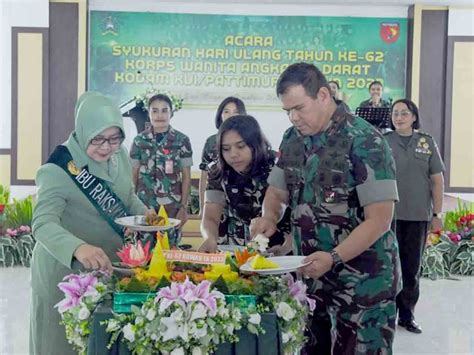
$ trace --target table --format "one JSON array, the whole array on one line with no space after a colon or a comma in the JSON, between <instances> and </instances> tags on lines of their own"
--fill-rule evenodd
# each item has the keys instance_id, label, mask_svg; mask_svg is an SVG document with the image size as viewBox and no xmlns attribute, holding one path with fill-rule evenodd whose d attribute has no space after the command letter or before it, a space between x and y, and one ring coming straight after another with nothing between
<instances>
[{"instance_id":1,"label":"table","mask_svg":"<svg viewBox=\"0 0 474 355\"><path fill-rule=\"evenodd\" d=\"M262 314L261 325L265 330L265 334L258 336L254 335L243 329L237 332L239 338L239 342L234 344L224 343L226 344L220 344L215 354L218 355L272 355L283 354L281 339L278 329L276 313ZM125 343L119 339L110 350L106 348L109 342L110 334L106 333L106 327L100 323L112 317L111 301L106 301L98 306L96 310L93 314L92 323L92 330L88 342L88 355L103 355L107 354L118 355L129 355L130 353Z\"/></svg>"}]
</instances>

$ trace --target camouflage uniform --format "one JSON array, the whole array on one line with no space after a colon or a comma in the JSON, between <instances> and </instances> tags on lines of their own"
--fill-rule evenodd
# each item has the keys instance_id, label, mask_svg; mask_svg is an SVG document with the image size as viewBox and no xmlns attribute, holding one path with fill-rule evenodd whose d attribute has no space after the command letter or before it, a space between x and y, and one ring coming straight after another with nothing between
<instances>
[{"instance_id":1,"label":"camouflage uniform","mask_svg":"<svg viewBox=\"0 0 474 355\"><path fill-rule=\"evenodd\" d=\"M200 170L207 171L209 174L209 170L213 163L215 163L218 161L217 138L217 134L209 136L205 143L202 154L201 162L199 166ZM227 204L224 208L219 226L219 237L225 237L227 234L229 219L229 214Z\"/></svg>"},{"instance_id":2,"label":"camouflage uniform","mask_svg":"<svg viewBox=\"0 0 474 355\"><path fill-rule=\"evenodd\" d=\"M269 178L270 185L289 191L289 203L292 211L291 219L295 253L305 255L318 251L330 251L346 239L349 235L364 219L363 206L379 201L398 200L395 177L394 162L385 139L369 124L362 119L347 112L340 104L330 121L328 129L315 135L302 137L293 126L285 132L280 149L280 158ZM394 299L400 288L400 270L397 241L392 230L388 231L369 248L357 257L347 262L343 270L338 275L330 271L319 279L310 281L309 288L318 302L313 324L328 324L327 313L332 321L333 354L390 354L394 335L396 313ZM320 344L316 347L317 354L324 354L322 342L323 338L315 340Z\"/></svg>"},{"instance_id":3,"label":"camouflage uniform","mask_svg":"<svg viewBox=\"0 0 474 355\"><path fill-rule=\"evenodd\" d=\"M139 166L139 173L137 191L137 195L148 207L159 208L160 205L164 205L170 217L175 218L181 206L182 195L182 169L188 167L192 166L192 150L189 138L182 133L170 127L168 131L163 133L154 134L151 127L150 127L135 137L131 149L130 156L134 166ZM170 241L173 245L178 244L181 236L181 232L177 230L168 231Z\"/></svg>"},{"instance_id":4,"label":"camouflage uniform","mask_svg":"<svg viewBox=\"0 0 474 355\"><path fill-rule=\"evenodd\" d=\"M206 202L218 203L228 208L229 217L227 235L219 238L218 244L246 245L250 238L249 227L251 219L261 216L262 204L268 184L267 180L270 170L274 164L274 157L272 156L271 163L252 177L239 174L232 169L223 173L223 177L210 177L207 185L205 197ZM284 234L290 234L290 214L288 209L284 217L278 224L279 231L270 239L270 246L282 244L284 240Z\"/></svg>"}]
</instances>

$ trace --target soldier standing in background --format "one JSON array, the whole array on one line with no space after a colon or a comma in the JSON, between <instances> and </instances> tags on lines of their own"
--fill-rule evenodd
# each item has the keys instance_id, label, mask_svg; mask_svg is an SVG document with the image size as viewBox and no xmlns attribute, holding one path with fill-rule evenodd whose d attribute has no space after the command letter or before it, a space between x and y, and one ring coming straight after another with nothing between
<instances>
[{"instance_id":1,"label":"soldier standing in background","mask_svg":"<svg viewBox=\"0 0 474 355\"><path fill-rule=\"evenodd\" d=\"M445 168L435 141L429 134L418 131L420 124L419 112L417 107L410 99L399 99L393 104L392 109L391 131L384 134L392 150L397 169L397 183L400 199L396 206L396 232L400 250L400 256L402 271L403 288L397 297L398 324L413 333L419 334L423 331L415 320L415 307L420 295L419 284L422 257L429 228L434 231L442 229L442 222L440 216L442 210L444 190L444 183L443 172Z\"/></svg>"},{"instance_id":2,"label":"soldier standing in background","mask_svg":"<svg viewBox=\"0 0 474 355\"><path fill-rule=\"evenodd\" d=\"M317 307L310 326L310 339L303 350L304 354L354 354L391 354L394 336L396 312L395 298L400 288L400 264L396 237L391 229L394 204L398 199L394 163L387 143L380 133L364 120L349 113L335 103L324 75L314 65L303 63L290 65L281 75L277 84L277 93L294 126L285 132L280 148L280 156L268 179L270 185L265 195L262 218L253 219L251 227L252 236L261 233L271 237L286 205L290 205L294 252L306 256L311 263L299 271L308 279L309 289L317 300Z\"/></svg>"},{"instance_id":3,"label":"soldier standing in background","mask_svg":"<svg viewBox=\"0 0 474 355\"><path fill-rule=\"evenodd\" d=\"M187 206L191 182L192 150L189 138L184 134L170 126L170 121L173 114L172 102L168 96L161 94L157 94L150 98L148 104L148 109L151 125L137 136L133 142L130 154L133 168L133 179L138 197L150 208L158 209L160 205L164 206L169 216L181 220L180 228L167 231L171 245L178 245L181 237L181 228L187 220Z\"/></svg>"}]
</instances>

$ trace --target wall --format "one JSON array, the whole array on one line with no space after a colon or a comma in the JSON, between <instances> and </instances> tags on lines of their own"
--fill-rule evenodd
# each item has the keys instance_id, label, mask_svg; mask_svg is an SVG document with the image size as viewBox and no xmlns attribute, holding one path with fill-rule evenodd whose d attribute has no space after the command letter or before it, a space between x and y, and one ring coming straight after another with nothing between
<instances>
[{"instance_id":1,"label":"wall","mask_svg":"<svg viewBox=\"0 0 474 355\"><path fill-rule=\"evenodd\" d=\"M25 0L21 1L9 0L2 0L0 4L0 50L1 54L0 59L0 170L0 183L10 185L12 178L12 169L17 163L16 156L12 158L12 143L20 146L22 161L21 173L25 173L26 181L31 175L31 169L25 162L25 154L30 153L29 143L41 148L42 143L41 136L33 141L29 142L27 134L20 135L18 131L14 132L17 127L12 120L12 111L16 111L24 120L20 122L20 127L25 127L26 131L39 128L38 123L43 117L43 105L38 100L38 91L34 91L25 84L29 81L33 85L40 85L42 69L38 69L39 60L41 64L45 35L45 30L48 26L49 22L48 0ZM18 112L17 102L12 102L12 92L18 89L18 85L12 88L14 76L20 74L20 89L25 89L27 94L32 95L23 97L24 101L28 106ZM12 66L12 42L19 44L23 60L20 65L20 71L13 75ZM35 191L34 186L25 186L17 185L12 187L13 196L23 196ZM42 161L33 151L32 158L36 165ZM14 35L18 42L11 40ZM32 126L26 122L31 119ZM14 34L13 28L18 30Z\"/></svg>"},{"instance_id":2,"label":"wall","mask_svg":"<svg viewBox=\"0 0 474 355\"><path fill-rule=\"evenodd\" d=\"M72 112L75 98L85 90L86 66L86 0L25 0L21 1L3 0L0 4L0 49L2 53L0 57L0 184L18 183L12 187L13 196L21 197L35 190L34 186L20 185L26 183L31 184L40 159L55 145L60 143L73 124ZM423 117L427 116L424 129L433 134L440 144L449 170L447 174L448 190L473 192L473 161L465 158L472 157L472 139L473 96L472 64L473 8L430 7L417 5L411 10L413 46L407 74L412 79L409 89L415 102L419 103ZM235 4L214 4L203 2L182 4L144 0L137 2L92 0L88 3L92 8L122 10L149 11L208 13L217 13L344 16L407 16L407 6L325 5L300 4L291 6L266 4L240 4L236 10ZM205 138L213 132L214 110L183 110L177 114L172 123L176 128L186 132L192 132L196 168ZM281 134L289 125L286 116L277 108L273 111L257 111L250 107L249 112L257 117L274 147L278 146ZM30 90L23 84L28 80L18 70L33 65L38 65L28 50L39 53L49 40L49 52L43 53L41 69L43 76L35 76L35 86L42 79L44 84L37 87L41 95L22 96L18 90ZM21 55L24 61L21 65L17 56L17 70L12 77L12 26L19 33L27 33L23 39L32 40L34 45L23 46L27 51ZM72 4L77 17L74 21L60 21L61 10ZM37 125L40 119L43 125L38 139L38 133L27 124L30 119ZM62 124L61 134L51 138L50 130L54 124ZM26 165L24 157L29 151L34 153L34 164ZM59 59L65 56L73 58L71 67ZM20 111L33 103L42 107ZM432 28L436 29L437 37L427 32ZM457 181L454 175L466 178ZM66 27L72 31L61 34ZM20 154L23 160L19 162L16 154ZM16 145L17 152L13 153L11 148ZM34 145L34 149L27 148L30 143ZM18 116L24 117L22 122L18 121ZM54 19L48 18L52 14L56 14ZM64 40L67 34L72 40ZM435 46L438 40L441 47Z\"/></svg>"}]
</instances>

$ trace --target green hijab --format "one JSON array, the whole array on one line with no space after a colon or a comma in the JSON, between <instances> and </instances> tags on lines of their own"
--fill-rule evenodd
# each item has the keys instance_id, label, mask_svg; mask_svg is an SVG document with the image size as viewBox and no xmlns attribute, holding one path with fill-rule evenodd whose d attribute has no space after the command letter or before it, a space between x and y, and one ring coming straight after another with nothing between
<instances>
[{"instance_id":1,"label":"green hijab","mask_svg":"<svg viewBox=\"0 0 474 355\"><path fill-rule=\"evenodd\" d=\"M86 92L81 95L76 104L75 111L75 129L70 135L65 144L68 148L77 166L81 168L87 165L90 173L104 180L113 182L117 176L118 172L118 162L127 159L127 155L122 145L118 150L107 162L98 162L90 158L86 152L88 146L91 139L110 127L119 127L124 135L123 119L119 109L111 99L97 92Z\"/></svg>"}]
</instances>

